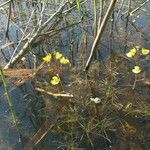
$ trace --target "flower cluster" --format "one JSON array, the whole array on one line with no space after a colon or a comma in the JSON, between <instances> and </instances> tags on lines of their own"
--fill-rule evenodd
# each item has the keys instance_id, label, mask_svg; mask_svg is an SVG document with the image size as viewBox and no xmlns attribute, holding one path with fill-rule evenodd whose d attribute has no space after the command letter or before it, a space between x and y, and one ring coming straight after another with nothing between
<instances>
[{"instance_id":1,"label":"flower cluster","mask_svg":"<svg viewBox=\"0 0 150 150\"><path fill-rule=\"evenodd\" d=\"M137 51L137 50L138 49L134 48L130 50L131 51L127 53L126 56L130 58L134 57Z\"/></svg>"},{"instance_id":2,"label":"flower cluster","mask_svg":"<svg viewBox=\"0 0 150 150\"><path fill-rule=\"evenodd\" d=\"M63 54L57 51L56 50L53 54L53 57L60 62L60 63L64 65L69 64L69 59L67 59L67 58L63 56ZM57 76L53 76L50 82L52 85L56 85L60 83L61 80L60 79L58 75ZM52 54L48 53L44 58L43 56L43 61L46 63L50 63L52 59Z\"/></svg>"},{"instance_id":3,"label":"flower cluster","mask_svg":"<svg viewBox=\"0 0 150 150\"><path fill-rule=\"evenodd\" d=\"M58 52L54 52L54 57L55 59L60 61L61 64L65 65L69 63L69 59L68 59L61 54L63 53L61 53L57 51ZM51 62L52 58L52 56L49 52L45 57L43 57L44 62L48 63Z\"/></svg>"},{"instance_id":4,"label":"flower cluster","mask_svg":"<svg viewBox=\"0 0 150 150\"><path fill-rule=\"evenodd\" d=\"M145 56L148 55L150 53L150 50L144 48L141 48L141 52L139 47L136 47L130 50L128 53L126 53L126 56L130 58L133 58L136 54L138 55L139 54ZM140 66L134 66L134 68L132 70L133 73L137 74L141 72L141 67ZM139 53L137 54L137 53Z\"/></svg>"},{"instance_id":5,"label":"flower cluster","mask_svg":"<svg viewBox=\"0 0 150 150\"><path fill-rule=\"evenodd\" d=\"M137 47L132 49L125 55L130 58L131 58L135 56L135 55L139 50L139 48ZM150 50L143 48L141 50L141 55L146 55L150 53Z\"/></svg>"},{"instance_id":6,"label":"flower cluster","mask_svg":"<svg viewBox=\"0 0 150 150\"><path fill-rule=\"evenodd\" d=\"M63 53L61 53L57 51L57 52L54 53L54 55L57 61L58 60L59 60L61 64L65 65L69 63L69 59L65 58L62 54Z\"/></svg>"}]
</instances>

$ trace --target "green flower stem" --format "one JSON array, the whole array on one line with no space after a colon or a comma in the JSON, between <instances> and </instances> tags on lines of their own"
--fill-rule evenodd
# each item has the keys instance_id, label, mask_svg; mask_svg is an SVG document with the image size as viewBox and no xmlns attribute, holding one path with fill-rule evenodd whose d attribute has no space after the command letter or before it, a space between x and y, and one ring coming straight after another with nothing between
<instances>
[{"instance_id":1,"label":"green flower stem","mask_svg":"<svg viewBox=\"0 0 150 150\"><path fill-rule=\"evenodd\" d=\"M16 112L14 108L13 102L11 96L9 94L8 86L4 75L2 67L0 65L0 75L4 88L6 94L7 100L9 107L9 108L11 112L13 121L15 125L20 138L21 138L21 134L19 133L21 133L19 129L18 124Z\"/></svg>"},{"instance_id":2,"label":"green flower stem","mask_svg":"<svg viewBox=\"0 0 150 150\"><path fill-rule=\"evenodd\" d=\"M76 0L76 3L78 11L81 12L81 1L80 0Z\"/></svg>"}]
</instances>

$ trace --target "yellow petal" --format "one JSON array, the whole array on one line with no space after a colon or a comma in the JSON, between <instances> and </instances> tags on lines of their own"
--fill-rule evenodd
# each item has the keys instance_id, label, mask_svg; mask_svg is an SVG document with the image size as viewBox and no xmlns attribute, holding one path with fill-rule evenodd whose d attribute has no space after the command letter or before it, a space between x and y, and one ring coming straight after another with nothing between
<instances>
[{"instance_id":1,"label":"yellow petal","mask_svg":"<svg viewBox=\"0 0 150 150\"><path fill-rule=\"evenodd\" d=\"M58 52L56 52L55 55L55 57L57 60L61 58L62 57L62 53Z\"/></svg>"},{"instance_id":2,"label":"yellow petal","mask_svg":"<svg viewBox=\"0 0 150 150\"><path fill-rule=\"evenodd\" d=\"M47 63L49 63L50 62L52 57L50 53L48 54L44 57L43 56L43 60Z\"/></svg>"},{"instance_id":3,"label":"yellow petal","mask_svg":"<svg viewBox=\"0 0 150 150\"><path fill-rule=\"evenodd\" d=\"M51 82L50 80L51 84L55 85L59 84L60 80L61 79L57 76L53 76Z\"/></svg>"},{"instance_id":4,"label":"yellow petal","mask_svg":"<svg viewBox=\"0 0 150 150\"><path fill-rule=\"evenodd\" d=\"M69 63L69 60L67 58L63 57L60 59L60 63L64 64L64 65Z\"/></svg>"},{"instance_id":5,"label":"yellow petal","mask_svg":"<svg viewBox=\"0 0 150 150\"><path fill-rule=\"evenodd\" d=\"M126 53L126 55L127 57L132 58L134 55L130 52Z\"/></svg>"},{"instance_id":6,"label":"yellow petal","mask_svg":"<svg viewBox=\"0 0 150 150\"><path fill-rule=\"evenodd\" d=\"M149 54L150 50L143 48L142 49L142 54L145 55Z\"/></svg>"},{"instance_id":7,"label":"yellow petal","mask_svg":"<svg viewBox=\"0 0 150 150\"><path fill-rule=\"evenodd\" d=\"M136 74L140 73L141 72L141 68L139 66L135 66L133 70L132 68L132 72Z\"/></svg>"},{"instance_id":8,"label":"yellow petal","mask_svg":"<svg viewBox=\"0 0 150 150\"><path fill-rule=\"evenodd\" d=\"M133 54L134 54L138 51L136 50L138 49L134 48L129 51Z\"/></svg>"}]
</instances>

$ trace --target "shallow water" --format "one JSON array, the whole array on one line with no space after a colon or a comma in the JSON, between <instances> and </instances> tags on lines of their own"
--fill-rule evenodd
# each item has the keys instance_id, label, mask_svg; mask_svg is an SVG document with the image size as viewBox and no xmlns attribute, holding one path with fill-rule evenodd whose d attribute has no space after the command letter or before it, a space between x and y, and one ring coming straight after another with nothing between
<instances>
[{"instance_id":1,"label":"shallow water","mask_svg":"<svg viewBox=\"0 0 150 150\"><path fill-rule=\"evenodd\" d=\"M84 15L85 23L80 24L61 34L55 35L52 40L47 39L47 41L39 44L35 49L35 53L42 59L43 51L53 52L56 49L64 53L67 57L71 59L72 63L78 68L83 67L89 55L92 44L94 39L92 31L93 18L89 19L93 14L93 8L91 8L90 1L88 1L87 6L90 10L86 17L85 13ZM119 16L116 26L113 30L114 34L112 39L110 39L110 33L111 21L101 42L101 50L96 58L97 59L99 58L104 59L108 57L111 53L110 49L114 51L119 51L123 52L134 46L139 45L144 47L149 48L149 42L150 38L149 36L150 18L149 14L150 10L150 5L147 4L143 9L131 17L130 16L130 21L134 23L139 30L137 31L129 24L126 30L126 20L122 20ZM21 123L20 125L22 130L22 133L25 139L25 144L27 139L38 129L43 122L42 114L43 105L42 98L37 96L34 90L34 86L29 80L26 84L19 88L15 88L12 92L10 92L15 108L18 117ZM1 12L0 17L0 38L0 47L7 43L18 41L22 35L18 27L25 28L24 22L29 19L32 8L36 8L35 17L39 15L38 11L41 9L41 5L34 6L29 2L18 2L13 11L13 15L16 15L16 19L12 20L9 27L9 39L5 35L5 31L7 16ZM19 150L21 149L21 143L19 142L19 138L13 122L11 116L4 94L4 90L1 84L0 91L0 150L10 149ZM124 139L124 141L118 141L118 146L114 146L112 143L112 149L119 149L125 145L123 144L129 142L130 146L123 149L137 149L141 150L140 145L139 148L137 142L132 136L131 139ZM12 45L2 49L3 53L0 52L0 63L2 66L6 64L6 60L10 58L16 45ZM46 137L46 142L42 141L42 145L46 145L44 149L49 149L49 147L55 150L57 146L49 139L58 140L58 136L62 142L61 136L50 134ZM64 71L64 76L65 82L68 82L69 73ZM104 143L99 150L102 149L102 150L109 147L110 144ZM27 34L30 31L36 22L30 22L29 28ZM30 62L25 63L27 67L33 67L33 63L31 59ZM13 82L10 78L9 83L9 88L13 87ZM51 8L53 5L47 3L46 8L47 9ZM70 21L73 18L69 18L65 23ZM29 54L28 60L33 58ZM128 127L121 126L128 131ZM133 5L136 9L136 1ZM22 11L22 14L18 15L17 13ZM75 16L79 13L75 12ZM77 17L77 21L81 17ZM59 26L63 27L63 23ZM116 139L118 139L119 135L117 135ZM5 54L6 59L3 58ZM130 120L133 118L126 118ZM22 46L21 43L19 50ZM141 123L140 126L144 126ZM146 150L149 147L145 147ZM132 138L134 139L132 142ZM146 144L148 143L146 140Z\"/></svg>"}]
</instances>

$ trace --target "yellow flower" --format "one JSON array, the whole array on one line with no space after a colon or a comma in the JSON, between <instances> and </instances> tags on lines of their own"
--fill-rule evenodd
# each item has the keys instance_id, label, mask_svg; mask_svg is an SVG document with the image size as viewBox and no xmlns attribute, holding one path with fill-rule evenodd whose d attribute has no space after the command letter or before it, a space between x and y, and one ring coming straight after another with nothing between
<instances>
[{"instance_id":1,"label":"yellow flower","mask_svg":"<svg viewBox=\"0 0 150 150\"><path fill-rule=\"evenodd\" d=\"M69 63L69 60L67 58L63 57L60 59L60 63L64 64L64 65Z\"/></svg>"},{"instance_id":2,"label":"yellow flower","mask_svg":"<svg viewBox=\"0 0 150 150\"><path fill-rule=\"evenodd\" d=\"M61 79L57 76L53 76L51 82L50 80L51 84L55 85L59 84L60 80Z\"/></svg>"},{"instance_id":3,"label":"yellow flower","mask_svg":"<svg viewBox=\"0 0 150 150\"><path fill-rule=\"evenodd\" d=\"M135 66L133 70L132 68L132 72L136 74L140 73L141 72L141 68L139 66Z\"/></svg>"},{"instance_id":4,"label":"yellow flower","mask_svg":"<svg viewBox=\"0 0 150 150\"><path fill-rule=\"evenodd\" d=\"M49 63L50 62L52 57L50 53L48 54L44 57L43 56L43 60L47 63Z\"/></svg>"},{"instance_id":5,"label":"yellow flower","mask_svg":"<svg viewBox=\"0 0 150 150\"><path fill-rule=\"evenodd\" d=\"M57 60L61 58L62 57L62 53L59 52L55 52L55 57Z\"/></svg>"},{"instance_id":6,"label":"yellow flower","mask_svg":"<svg viewBox=\"0 0 150 150\"><path fill-rule=\"evenodd\" d=\"M134 54L136 53L138 49L136 48L134 48L129 51Z\"/></svg>"},{"instance_id":7,"label":"yellow flower","mask_svg":"<svg viewBox=\"0 0 150 150\"><path fill-rule=\"evenodd\" d=\"M142 49L142 54L145 55L149 54L150 50L143 48Z\"/></svg>"},{"instance_id":8,"label":"yellow flower","mask_svg":"<svg viewBox=\"0 0 150 150\"><path fill-rule=\"evenodd\" d=\"M134 55L130 52L126 53L126 55L127 57L132 58Z\"/></svg>"},{"instance_id":9,"label":"yellow flower","mask_svg":"<svg viewBox=\"0 0 150 150\"><path fill-rule=\"evenodd\" d=\"M138 49L134 48L130 50L131 51L126 54L127 57L132 58L134 56L135 56L137 50Z\"/></svg>"}]
</instances>

